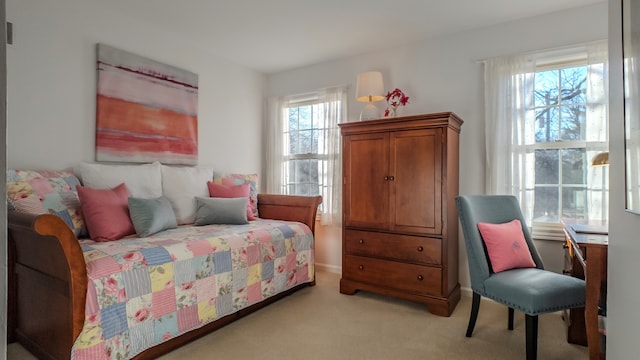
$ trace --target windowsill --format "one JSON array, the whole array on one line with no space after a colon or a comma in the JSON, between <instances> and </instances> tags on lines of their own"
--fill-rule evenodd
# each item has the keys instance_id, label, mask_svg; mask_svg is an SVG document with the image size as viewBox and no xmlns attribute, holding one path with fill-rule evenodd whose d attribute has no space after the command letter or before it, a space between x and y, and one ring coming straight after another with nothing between
<instances>
[{"instance_id":1,"label":"windowsill","mask_svg":"<svg viewBox=\"0 0 640 360\"><path fill-rule=\"evenodd\" d=\"M533 224L530 228L533 240L553 241L557 241L564 242L565 238L563 227L561 223L557 217L541 217L533 220Z\"/></svg>"}]
</instances>

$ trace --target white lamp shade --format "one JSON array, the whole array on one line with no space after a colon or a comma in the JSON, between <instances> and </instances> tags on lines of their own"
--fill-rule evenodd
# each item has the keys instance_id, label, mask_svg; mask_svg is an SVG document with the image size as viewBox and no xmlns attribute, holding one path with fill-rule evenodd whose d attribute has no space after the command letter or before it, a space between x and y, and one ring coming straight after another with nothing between
<instances>
[{"instance_id":1,"label":"white lamp shade","mask_svg":"<svg viewBox=\"0 0 640 360\"><path fill-rule=\"evenodd\" d=\"M362 73L357 76L356 93L356 100L359 102L376 102L385 99L383 81L381 72L375 71L370 71L368 72Z\"/></svg>"}]
</instances>

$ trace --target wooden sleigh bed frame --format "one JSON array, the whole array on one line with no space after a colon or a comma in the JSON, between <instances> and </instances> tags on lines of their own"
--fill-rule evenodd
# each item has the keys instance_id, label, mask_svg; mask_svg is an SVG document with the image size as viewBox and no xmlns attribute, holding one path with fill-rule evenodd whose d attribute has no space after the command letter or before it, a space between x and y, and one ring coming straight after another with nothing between
<instances>
[{"instance_id":1,"label":"wooden sleigh bed frame","mask_svg":"<svg viewBox=\"0 0 640 360\"><path fill-rule=\"evenodd\" d=\"M54 215L34 215L11 211L8 216L8 309L7 326L8 342L18 341L28 350L40 359L69 359L73 343L83 328L88 278L83 253L77 238L61 218ZM258 194L258 210L261 218L303 222L315 233L316 210L322 200L320 196L315 197L263 194ZM135 356L134 359L151 359L156 358L268 305L304 287L315 285L315 281L302 284L201 327L157 345Z\"/></svg>"}]
</instances>

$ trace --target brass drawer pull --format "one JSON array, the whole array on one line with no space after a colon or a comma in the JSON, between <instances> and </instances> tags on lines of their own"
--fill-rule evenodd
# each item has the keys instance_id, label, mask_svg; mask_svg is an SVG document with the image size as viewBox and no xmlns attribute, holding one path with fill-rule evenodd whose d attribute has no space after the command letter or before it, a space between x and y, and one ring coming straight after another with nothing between
<instances>
[{"instance_id":1,"label":"brass drawer pull","mask_svg":"<svg viewBox=\"0 0 640 360\"><path fill-rule=\"evenodd\" d=\"M364 244L364 240L362 239L360 239L359 242L360 244Z\"/></svg>"},{"instance_id":2,"label":"brass drawer pull","mask_svg":"<svg viewBox=\"0 0 640 360\"><path fill-rule=\"evenodd\" d=\"M421 281L425 278L421 275L418 275L417 278L420 282Z\"/></svg>"},{"instance_id":3,"label":"brass drawer pull","mask_svg":"<svg viewBox=\"0 0 640 360\"><path fill-rule=\"evenodd\" d=\"M418 246L417 249L418 252L422 252L424 250L423 246Z\"/></svg>"},{"instance_id":4,"label":"brass drawer pull","mask_svg":"<svg viewBox=\"0 0 640 360\"><path fill-rule=\"evenodd\" d=\"M358 266L359 270L363 270L364 268L364 266L362 265L360 265Z\"/></svg>"}]
</instances>

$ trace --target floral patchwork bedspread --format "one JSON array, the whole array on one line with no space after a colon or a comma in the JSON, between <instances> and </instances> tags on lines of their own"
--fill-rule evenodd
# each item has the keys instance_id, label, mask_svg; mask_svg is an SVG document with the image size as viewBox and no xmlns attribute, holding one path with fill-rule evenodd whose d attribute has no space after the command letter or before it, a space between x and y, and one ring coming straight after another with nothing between
<instances>
[{"instance_id":1,"label":"floral patchwork bedspread","mask_svg":"<svg viewBox=\"0 0 640 360\"><path fill-rule=\"evenodd\" d=\"M314 239L310 229L302 223L260 219L247 225L217 225L180 227L145 238L129 237L118 241L106 242L81 241L89 277L84 328L72 348L72 359L126 359L164 341L204 325L302 283L311 282L314 278Z\"/></svg>"}]
</instances>

